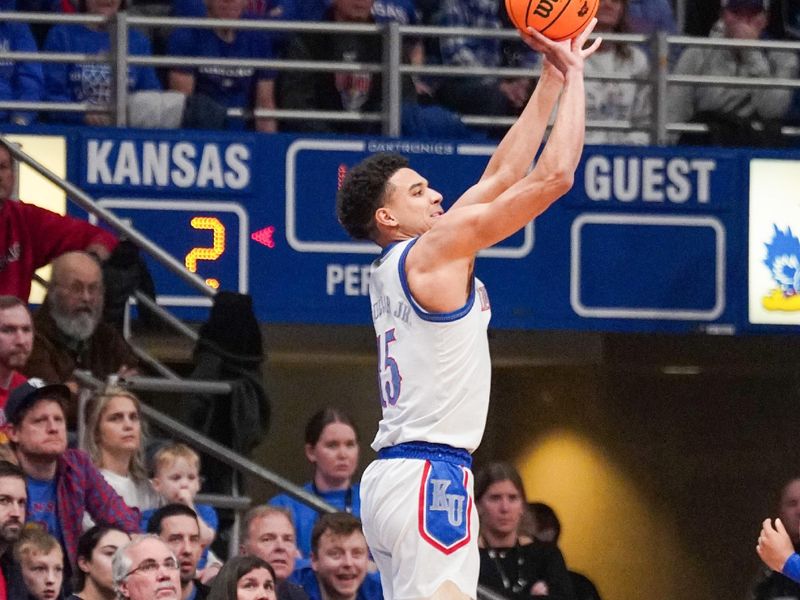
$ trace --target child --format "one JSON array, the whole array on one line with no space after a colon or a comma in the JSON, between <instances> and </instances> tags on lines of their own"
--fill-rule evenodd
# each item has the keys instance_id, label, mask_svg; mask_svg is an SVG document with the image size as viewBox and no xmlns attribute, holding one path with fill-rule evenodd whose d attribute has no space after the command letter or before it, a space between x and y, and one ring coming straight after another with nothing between
<instances>
[{"instance_id":1,"label":"child","mask_svg":"<svg viewBox=\"0 0 800 600\"><path fill-rule=\"evenodd\" d=\"M63 576L63 552L57 540L39 527L29 525L24 530L14 548L14 556L21 568L23 579L29 593L29 598L37 600L55 600L61 596L61 592Z\"/></svg>"},{"instance_id":2,"label":"child","mask_svg":"<svg viewBox=\"0 0 800 600\"><path fill-rule=\"evenodd\" d=\"M214 540L219 521L215 509L208 505L194 503L194 499L200 488L201 483L200 470L200 457L194 450L182 443L168 443L157 450L153 457L153 477L150 481L153 489L161 497L163 504L174 503L181 503L194 510L199 517L200 537L204 551L198 563L198 571L209 566L208 573L199 574L202 580L206 580L214 563L220 563L213 555L209 556L209 546ZM156 509L142 510L141 530L146 532L148 522ZM213 571L215 575L218 568Z\"/></svg>"}]
</instances>

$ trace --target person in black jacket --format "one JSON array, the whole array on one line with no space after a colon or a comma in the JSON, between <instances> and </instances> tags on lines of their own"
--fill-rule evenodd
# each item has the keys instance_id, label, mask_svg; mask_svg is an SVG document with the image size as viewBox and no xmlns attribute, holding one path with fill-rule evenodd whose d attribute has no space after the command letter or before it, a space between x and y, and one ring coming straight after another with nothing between
<instances>
[{"instance_id":1,"label":"person in black jacket","mask_svg":"<svg viewBox=\"0 0 800 600\"><path fill-rule=\"evenodd\" d=\"M519 473L510 464L498 462L487 465L475 475L475 499L480 519L481 532L479 541L480 561L479 583L512 600L528 599L532 596L542 596L556 600L574 600L574 592L562 554L555 544L536 540L522 534L522 525L527 513L525 490Z\"/></svg>"}]
</instances>

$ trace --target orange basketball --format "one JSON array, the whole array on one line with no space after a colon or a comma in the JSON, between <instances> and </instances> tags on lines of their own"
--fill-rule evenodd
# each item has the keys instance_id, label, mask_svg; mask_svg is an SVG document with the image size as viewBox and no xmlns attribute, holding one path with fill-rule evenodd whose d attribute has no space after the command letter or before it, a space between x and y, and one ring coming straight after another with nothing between
<instances>
[{"instance_id":1,"label":"orange basketball","mask_svg":"<svg viewBox=\"0 0 800 600\"><path fill-rule=\"evenodd\" d=\"M571 38L579 34L594 16L598 8L599 0L505 0L506 11L512 22L518 29L525 31L528 27L532 27L551 39L558 41Z\"/></svg>"}]
</instances>

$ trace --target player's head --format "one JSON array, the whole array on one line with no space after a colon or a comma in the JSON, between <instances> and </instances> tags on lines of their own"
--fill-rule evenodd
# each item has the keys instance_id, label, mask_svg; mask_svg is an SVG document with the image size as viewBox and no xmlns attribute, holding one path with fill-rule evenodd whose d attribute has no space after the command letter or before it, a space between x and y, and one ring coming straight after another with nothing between
<instances>
[{"instance_id":1,"label":"player's head","mask_svg":"<svg viewBox=\"0 0 800 600\"><path fill-rule=\"evenodd\" d=\"M344 180L337 196L337 215L340 222L349 235L355 239L363 239L376 240L378 232L375 219L376 211L383 206L392 189L389 179L399 170L408 167L408 160L401 155L390 153L379 153L366 158L350 170Z\"/></svg>"}]
</instances>

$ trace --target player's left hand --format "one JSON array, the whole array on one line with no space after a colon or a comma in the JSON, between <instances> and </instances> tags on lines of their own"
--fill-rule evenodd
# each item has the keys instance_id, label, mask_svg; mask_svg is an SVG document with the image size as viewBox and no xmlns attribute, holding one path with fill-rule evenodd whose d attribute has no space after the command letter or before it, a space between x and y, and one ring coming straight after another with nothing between
<instances>
[{"instance_id":1,"label":"player's left hand","mask_svg":"<svg viewBox=\"0 0 800 600\"><path fill-rule=\"evenodd\" d=\"M757 543L756 550L759 556L766 565L773 570L780 573L787 560L794 552L794 548L790 538L781 520L777 518L773 527L771 519L766 519L762 524L762 529L759 535Z\"/></svg>"}]
</instances>

